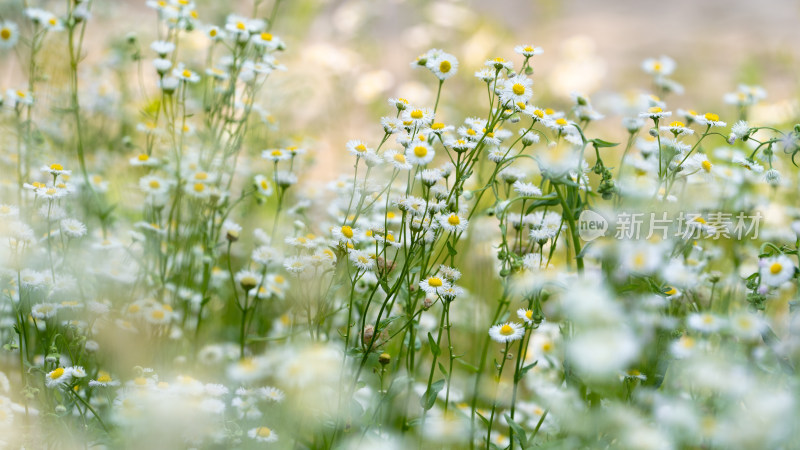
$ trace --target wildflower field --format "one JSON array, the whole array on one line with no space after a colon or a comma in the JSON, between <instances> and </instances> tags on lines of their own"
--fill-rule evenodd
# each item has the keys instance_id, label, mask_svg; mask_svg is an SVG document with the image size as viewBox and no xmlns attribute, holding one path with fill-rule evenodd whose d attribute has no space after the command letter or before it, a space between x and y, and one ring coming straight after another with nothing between
<instances>
[{"instance_id":1,"label":"wildflower field","mask_svg":"<svg viewBox=\"0 0 800 450\"><path fill-rule=\"evenodd\" d=\"M796 59L777 69L780 99L750 71L726 87L698 76L714 67L683 68L680 55L664 56L657 46L628 66L622 89L597 88L603 65L588 59L563 63L548 74L539 64L552 50L536 43L537 29L481 45L487 33L467 4L456 0L430 2L435 26L394 33L391 8L427 8L426 1L375 2L373 17L397 47L418 39L433 44L415 58L400 61L378 41L352 39L352 48L309 43L292 34L326 27L308 12L329 7L338 34L355 28L364 3L288 0L208 1L0 0L0 385L0 448L220 449L237 448L348 449L456 448L788 449L800 446L800 293L797 286L800 261L800 109ZM449 16L477 38L462 46L445 30ZM362 69L361 51L383 54L388 69ZM560 53L567 60L587 50L586 37L569 41Z\"/></svg>"}]
</instances>

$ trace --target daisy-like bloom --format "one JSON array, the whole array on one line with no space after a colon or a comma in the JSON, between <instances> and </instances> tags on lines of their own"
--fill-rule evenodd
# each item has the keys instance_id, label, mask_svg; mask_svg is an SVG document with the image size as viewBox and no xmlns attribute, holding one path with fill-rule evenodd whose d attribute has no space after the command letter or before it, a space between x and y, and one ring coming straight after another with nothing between
<instances>
[{"instance_id":1,"label":"daisy-like bloom","mask_svg":"<svg viewBox=\"0 0 800 450\"><path fill-rule=\"evenodd\" d=\"M519 103L525 104L529 100L533 93L531 88L533 84L533 80L523 75L518 75L504 81L504 86L500 94L501 102L504 105L510 102L512 105Z\"/></svg>"},{"instance_id":2,"label":"daisy-like bloom","mask_svg":"<svg viewBox=\"0 0 800 450\"><path fill-rule=\"evenodd\" d=\"M674 60L666 56L662 56L658 58L649 58L642 62L642 69L649 74L659 76L667 76L673 73L676 67L676 64Z\"/></svg>"},{"instance_id":3,"label":"daisy-like bloom","mask_svg":"<svg viewBox=\"0 0 800 450\"><path fill-rule=\"evenodd\" d=\"M714 113L706 113L703 115L697 115L693 118L698 124L703 125L707 125L713 127L724 127L727 125L726 122L720 121L718 115Z\"/></svg>"},{"instance_id":4,"label":"daisy-like bloom","mask_svg":"<svg viewBox=\"0 0 800 450\"><path fill-rule=\"evenodd\" d=\"M518 180L513 183L513 187L516 192L521 196L539 196L543 194L540 188L531 183L527 183L520 180Z\"/></svg>"},{"instance_id":5,"label":"daisy-like bloom","mask_svg":"<svg viewBox=\"0 0 800 450\"><path fill-rule=\"evenodd\" d=\"M510 322L497 325L491 327L488 332L492 340L499 343L507 343L521 339L525 335L525 330L523 326L514 322Z\"/></svg>"},{"instance_id":6,"label":"daisy-like bloom","mask_svg":"<svg viewBox=\"0 0 800 450\"><path fill-rule=\"evenodd\" d=\"M732 126L728 144L732 144L734 140L740 139L745 140L749 136L750 132L750 127L748 123L743 120L739 120Z\"/></svg>"},{"instance_id":7,"label":"daisy-like bloom","mask_svg":"<svg viewBox=\"0 0 800 450\"><path fill-rule=\"evenodd\" d=\"M173 70L172 75L176 78L182 81L189 83L196 83L200 81L200 76L196 73L186 68L180 63L177 68Z\"/></svg>"},{"instance_id":8,"label":"daisy-like bloom","mask_svg":"<svg viewBox=\"0 0 800 450\"><path fill-rule=\"evenodd\" d=\"M723 97L725 103L742 107L750 106L767 97L766 91L761 86L751 86L740 84L736 92L726 93Z\"/></svg>"},{"instance_id":9,"label":"daisy-like bloom","mask_svg":"<svg viewBox=\"0 0 800 450\"><path fill-rule=\"evenodd\" d=\"M130 159L129 163L134 166L140 166L151 167L159 165L159 160L144 153L142 153ZM154 130L156 126L155 123L151 123Z\"/></svg>"},{"instance_id":10,"label":"daisy-like bloom","mask_svg":"<svg viewBox=\"0 0 800 450\"><path fill-rule=\"evenodd\" d=\"M474 75L477 78L487 83L494 81L496 75L496 71L489 68L484 68L475 72Z\"/></svg>"},{"instance_id":11,"label":"daisy-like bloom","mask_svg":"<svg viewBox=\"0 0 800 450\"><path fill-rule=\"evenodd\" d=\"M100 370L97 375L97 378L94 380L90 380L88 384L91 387L110 387L119 386L120 382L116 380L112 379L111 375L107 371Z\"/></svg>"},{"instance_id":12,"label":"daisy-like bloom","mask_svg":"<svg viewBox=\"0 0 800 450\"><path fill-rule=\"evenodd\" d=\"M541 47L537 47L530 45L519 45L514 47L514 51L519 54L529 58L533 56L538 55L543 53L543 49Z\"/></svg>"},{"instance_id":13,"label":"daisy-like bloom","mask_svg":"<svg viewBox=\"0 0 800 450\"><path fill-rule=\"evenodd\" d=\"M417 165L425 165L431 162L435 156L435 152L432 147L426 143L420 142L415 144L412 143L408 148L405 155L406 160L410 163Z\"/></svg>"},{"instance_id":14,"label":"daisy-like bloom","mask_svg":"<svg viewBox=\"0 0 800 450\"><path fill-rule=\"evenodd\" d=\"M635 369L631 369L620 374L620 381L633 381L635 380L644 381L647 379L646 375L642 374L639 370Z\"/></svg>"},{"instance_id":15,"label":"daisy-like bloom","mask_svg":"<svg viewBox=\"0 0 800 450\"><path fill-rule=\"evenodd\" d=\"M174 43L167 41L154 41L149 47L162 58L166 58L167 55L174 51L175 47Z\"/></svg>"},{"instance_id":16,"label":"daisy-like bloom","mask_svg":"<svg viewBox=\"0 0 800 450\"><path fill-rule=\"evenodd\" d=\"M780 185L782 180L782 177L780 173L777 169L771 168L765 172L763 177L765 182L771 186L776 187Z\"/></svg>"},{"instance_id":17,"label":"daisy-like bloom","mask_svg":"<svg viewBox=\"0 0 800 450\"><path fill-rule=\"evenodd\" d=\"M766 325L763 319L754 314L746 312L742 312L735 315L730 319L729 326L734 335L742 339L749 340L757 340L761 339L761 333L765 328Z\"/></svg>"},{"instance_id":18,"label":"daisy-like bloom","mask_svg":"<svg viewBox=\"0 0 800 450\"><path fill-rule=\"evenodd\" d=\"M6 94L5 101L7 102L8 106L12 108L18 105L32 105L34 101L33 95L26 91L21 90L7 89Z\"/></svg>"},{"instance_id":19,"label":"daisy-like bloom","mask_svg":"<svg viewBox=\"0 0 800 450\"><path fill-rule=\"evenodd\" d=\"M638 117L645 118L649 118L656 121L662 118L669 117L673 114L669 111L665 111L660 107L654 106L649 108L647 112L640 113Z\"/></svg>"},{"instance_id":20,"label":"daisy-like bloom","mask_svg":"<svg viewBox=\"0 0 800 450\"><path fill-rule=\"evenodd\" d=\"M722 329L725 325L724 320L710 313L693 313L688 316L687 321L687 325L694 330L706 333L713 333Z\"/></svg>"},{"instance_id":21,"label":"daisy-like bloom","mask_svg":"<svg viewBox=\"0 0 800 450\"><path fill-rule=\"evenodd\" d=\"M11 205L4 204L0 204L0 217L16 217L19 215L19 211L18 207Z\"/></svg>"},{"instance_id":22,"label":"daisy-like bloom","mask_svg":"<svg viewBox=\"0 0 800 450\"><path fill-rule=\"evenodd\" d=\"M456 281L461 278L461 273L458 269L448 266L443 265L439 267L439 274L446 278L448 281L452 282Z\"/></svg>"},{"instance_id":23,"label":"daisy-like bloom","mask_svg":"<svg viewBox=\"0 0 800 450\"><path fill-rule=\"evenodd\" d=\"M268 197L272 195L273 189L271 181L267 179L264 175L255 175L254 184L256 188L260 194Z\"/></svg>"},{"instance_id":24,"label":"daisy-like bloom","mask_svg":"<svg viewBox=\"0 0 800 450\"><path fill-rule=\"evenodd\" d=\"M684 123L679 121L673 121L667 126L662 126L658 128L662 131L667 131L672 133L675 137L682 136L690 135L695 132L690 128L686 127Z\"/></svg>"},{"instance_id":25,"label":"daisy-like bloom","mask_svg":"<svg viewBox=\"0 0 800 450\"><path fill-rule=\"evenodd\" d=\"M267 265L275 261L279 258L278 252L272 247L268 245L262 245L255 248L251 255L251 259L258 264Z\"/></svg>"},{"instance_id":26,"label":"daisy-like bloom","mask_svg":"<svg viewBox=\"0 0 800 450\"><path fill-rule=\"evenodd\" d=\"M85 369L81 366L73 366L68 369L72 372L71 373L74 378L83 378L87 376Z\"/></svg>"},{"instance_id":27,"label":"daisy-like bloom","mask_svg":"<svg viewBox=\"0 0 800 450\"><path fill-rule=\"evenodd\" d=\"M220 231L221 235L225 235L228 240L232 242L238 240L242 231L242 227L238 224L228 219L224 221L221 227Z\"/></svg>"},{"instance_id":28,"label":"daisy-like bloom","mask_svg":"<svg viewBox=\"0 0 800 450\"><path fill-rule=\"evenodd\" d=\"M788 256L782 254L777 256L759 260L761 282L771 287L776 287L781 285L793 278L795 273L795 267L792 261Z\"/></svg>"},{"instance_id":29,"label":"daisy-like bloom","mask_svg":"<svg viewBox=\"0 0 800 450\"><path fill-rule=\"evenodd\" d=\"M493 59L487 60L484 65L488 67L494 67L495 71L499 71L504 69L509 71L513 69L513 61L506 61L503 57L498 57Z\"/></svg>"},{"instance_id":30,"label":"daisy-like bloom","mask_svg":"<svg viewBox=\"0 0 800 450\"><path fill-rule=\"evenodd\" d=\"M574 122L566 120L566 119L562 117L554 120L545 121L545 125L550 128L562 134L563 134L574 126Z\"/></svg>"},{"instance_id":31,"label":"daisy-like bloom","mask_svg":"<svg viewBox=\"0 0 800 450\"><path fill-rule=\"evenodd\" d=\"M450 287L450 284L445 280L437 276L432 276L428 278L419 282L420 288L425 292L429 294L436 294L440 295L442 292Z\"/></svg>"},{"instance_id":32,"label":"daisy-like bloom","mask_svg":"<svg viewBox=\"0 0 800 450\"><path fill-rule=\"evenodd\" d=\"M275 50L279 48L284 46L283 41L278 37L268 32L262 32L253 36L253 44L259 47L262 47L269 51Z\"/></svg>"},{"instance_id":33,"label":"daisy-like bloom","mask_svg":"<svg viewBox=\"0 0 800 450\"><path fill-rule=\"evenodd\" d=\"M278 435L273 431L269 428L265 426L260 426L262 427L253 428L248 431L248 436L258 442L265 443L269 443L278 441Z\"/></svg>"},{"instance_id":34,"label":"daisy-like bloom","mask_svg":"<svg viewBox=\"0 0 800 450\"><path fill-rule=\"evenodd\" d=\"M5 22L0 23L0 48L10 48L14 46L18 42L19 36L18 26L14 22Z\"/></svg>"},{"instance_id":35,"label":"daisy-like bloom","mask_svg":"<svg viewBox=\"0 0 800 450\"><path fill-rule=\"evenodd\" d=\"M153 66L160 75L166 74L172 66L172 62L170 60L163 58L157 58L152 61Z\"/></svg>"},{"instance_id":36,"label":"daisy-like bloom","mask_svg":"<svg viewBox=\"0 0 800 450\"><path fill-rule=\"evenodd\" d=\"M51 201L56 200L68 195L69 191L66 189L60 188L53 186L49 186L47 187L43 187L36 190L36 194L37 196Z\"/></svg>"},{"instance_id":37,"label":"daisy-like bloom","mask_svg":"<svg viewBox=\"0 0 800 450\"><path fill-rule=\"evenodd\" d=\"M264 396L264 398L270 401L278 403L282 402L285 397L285 395L283 391L275 387L266 386L268 387L263 387L258 390L259 393Z\"/></svg>"},{"instance_id":38,"label":"daisy-like bloom","mask_svg":"<svg viewBox=\"0 0 800 450\"><path fill-rule=\"evenodd\" d=\"M517 312L518 317L526 323L529 324L533 323L533 318L534 313L533 310L523 308L519 308Z\"/></svg>"},{"instance_id":39,"label":"daisy-like bloom","mask_svg":"<svg viewBox=\"0 0 800 450\"><path fill-rule=\"evenodd\" d=\"M60 224L62 233L70 238L78 238L82 237L87 234L87 229L85 225L81 222L75 219L67 218L69 219L63 219Z\"/></svg>"},{"instance_id":40,"label":"daisy-like bloom","mask_svg":"<svg viewBox=\"0 0 800 450\"><path fill-rule=\"evenodd\" d=\"M368 253L364 251L360 250L350 250L348 255L351 262L360 270L373 270L375 267L375 259Z\"/></svg>"},{"instance_id":41,"label":"daisy-like bloom","mask_svg":"<svg viewBox=\"0 0 800 450\"><path fill-rule=\"evenodd\" d=\"M60 305L48 303L40 303L33 306L31 310L31 314L35 319L43 320L54 317L58 310Z\"/></svg>"},{"instance_id":42,"label":"daisy-like bloom","mask_svg":"<svg viewBox=\"0 0 800 450\"><path fill-rule=\"evenodd\" d=\"M205 199L209 197L211 193L211 189L204 183L200 182L193 183L187 183L184 187L184 192L190 196L196 199Z\"/></svg>"},{"instance_id":43,"label":"daisy-like bloom","mask_svg":"<svg viewBox=\"0 0 800 450\"><path fill-rule=\"evenodd\" d=\"M424 169L418 173L417 178L421 180L424 185L429 187L434 185L443 178L441 170L436 168L432 169Z\"/></svg>"},{"instance_id":44,"label":"daisy-like bloom","mask_svg":"<svg viewBox=\"0 0 800 450\"><path fill-rule=\"evenodd\" d=\"M456 74L458 67L458 61L453 55L442 52L431 58L427 59L426 66L439 80L445 80Z\"/></svg>"},{"instance_id":45,"label":"daisy-like bloom","mask_svg":"<svg viewBox=\"0 0 800 450\"><path fill-rule=\"evenodd\" d=\"M347 142L346 147L348 151L355 156L360 158L364 156L368 153L372 151L366 144L359 140L351 140Z\"/></svg>"},{"instance_id":46,"label":"daisy-like bloom","mask_svg":"<svg viewBox=\"0 0 800 450\"><path fill-rule=\"evenodd\" d=\"M72 170L65 170L61 164L55 163L48 166L44 166L40 169L42 172L46 172L56 177L60 175L70 175Z\"/></svg>"},{"instance_id":47,"label":"daisy-like bloom","mask_svg":"<svg viewBox=\"0 0 800 450\"><path fill-rule=\"evenodd\" d=\"M331 233L334 238L338 243L346 245L348 244L355 245L358 241L358 237L361 231L357 228L353 228L347 225L344 225L339 227L335 227L331 229Z\"/></svg>"},{"instance_id":48,"label":"daisy-like bloom","mask_svg":"<svg viewBox=\"0 0 800 450\"><path fill-rule=\"evenodd\" d=\"M391 164L395 169L400 170L409 170L413 168L412 164L408 162L405 154L396 150L388 150L383 155L385 160Z\"/></svg>"},{"instance_id":49,"label":"daisy-like bloom","mask_svg":"<svg viewBox=\"0 0 800 450\"><path fill-rule=\"evenodd\" d=\"M407 123L411 126L422 127L432 122L433 114L431 110L427 108L410 108L410 107L404 111L402 116L402 120Z\"/></svg>"},{"instance_id":50,"label":"daisy-like bloom","mask_svg":"<svg viewBox=\"0 0 800 450\"><path fill-rule=\"evenodd\" d=\"M45 383L48 388L57 388L62 386L70 382L72 378L72 372L70 368L61 368L59 367L47 373L45 377Z\"/></svg>"},{"instance_id":51,"label":"daisy-like bloom","mask_svg":"<svg viewBox=\"0 0 800 450\"><path fill-rule=\"evenodd\" d=\"M393 106L399 111L403 111L407 109L410 105L408 100L404 98L389 98L388 103Z\"/></svg>"},{"instance_id":52,"label":"daisy-like bloom","mask_svg":"<svg viewBox=\"0 0 800 450\"><path fill-rule=\"evenodd\" d=\"M263 150L261 154L262 158L270 160L275 163L286 160L290 159L292 157L291 153L282 149L266 149L268 150Z\"/></svg>"},{"instance_id":53,"label":"daisy-like bloom","mask_svg":"<svg viewBox=\"0 0 800 450\"><path fill-rule=\"evenodd\" d=\"M226 35L225 31L219 27L215 25L210 25L205 28L205 33L211 40L216 41L220 41L224 39Z\"/></svg>"},{"instance_id":54,"label":"daisy-like bloom","mask_svg":"<svg viewBox=\"0 0 800 450\"><path fill-rule=\"evenodd\" d=\"M752 172L758 173L762 173L764 171L764 167L752 160L741 155L734 155L732 159L733 163L742 167Z\"/></svg>"},{"instance_id":55,"label":"daisy-like bloom","mask_svg":"<svg viewBox=\"0 0 800 450\"><path fill-rule=\"evenodd\" d=\"M452 213L448 215L442 215L438 217L438 221L441 227L445 230L453 233L458 232L463 232L467 228L468 224L468 219L460 217L457 213Z\"/></svg>"},{"instance_id":56,"label":"daisy-like bloom","mask_svg":"<svg viewBox=\"0 0 800 450\"><path fill-rule=\"evenodd\" d=\"M455 300L458 296L464 295L464 289L458 286L450 285L450 286L443 288L439 291L439 294L444 300L451 301Z\"/></svg>"},{"instance_id":57,"label":"daisy-like bloom","mask_svg":"<svg viewBox=\"0 0 800 450\"><path fill-rule=\"evenodd\" d=\"M262 275L257 272L250 270L241 270L234 276L235 280L242 288L246 292L250 291L258 285L262 277Z\"/></svg>"},{"instance_id":58,"label":"daisy-like bloom","mask_svg":"<svg viewBox=\"0 0 800 450\"><path fill-rule=\"evenodd\" d=\"M140 188L149 196L160 196L168 193L170 185L166 180L156 175L148 175L140 178L139 183Z\"/></svg>"}]
</instances>

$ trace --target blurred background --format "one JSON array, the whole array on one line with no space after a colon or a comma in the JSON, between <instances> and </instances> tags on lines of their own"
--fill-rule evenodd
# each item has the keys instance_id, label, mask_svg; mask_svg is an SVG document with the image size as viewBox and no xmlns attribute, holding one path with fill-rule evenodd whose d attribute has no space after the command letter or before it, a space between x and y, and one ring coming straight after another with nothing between
<instances>
[{"instance_id":1,"label":"blurred background","mask_svg":"<svg viewBox=\"0 0 800 450\"><path fill-rule=\"evenodd\" d=\"M596 108L608 116L608 138L623 132L613 108L620 97L649 90L650 78L640 70L642 59L666 54L679 64L672 77L687 88L684 95L667 98L670 109L685 108L714 111L732 124L736 107L722 105L722 94L734 91L738 83L759 84L769 92L767 101L753 119L776 123L796 117L800 53L800 3L795 0L746 1L742 0L675 0L668 2L633 0L596 1L586 0L344 0L281 0L273 32L288 44L283 62L289 70L272 75L261 102L280 123L277 134L269 139L274 146L290 138L308 139L318 161L314 172L325 180L335 178L337 172L351 165L343 146L349 138L377 142L383 134L378 118L394 113L385 100L398 95L422 106L433 106L437 84L431 73L411 69L410 62L429 48L441 48L460 59L459 74L445 84L440 111L445 122L456 125L469 115L485 114L485 87L471 75L490 57L516 58L513 45L528 44L544 47L544 54L534 57L534 104L556 108L568 106L572 90L591 96ZM156 13L141 0L94 2L86 59L93 63L114 57L111 47L135 31L144 49L155 36ZM231 1L195 0L201 22L221 25L231 10L245 16L253 16L254 0ZM15 58L6 52L0 65L0 88L19 85L22 73ZM197 48L195 64L201 66L207 39L199 30L190 34L189 43ZM1 17L18 20L22 1L0 1ZM27 2L59 13L64 2ZM266 0L258 6L257 16L268 17L274 1ZM155 79L147 70L145 86L151 86Z\"/></svg>"}]
</instances>

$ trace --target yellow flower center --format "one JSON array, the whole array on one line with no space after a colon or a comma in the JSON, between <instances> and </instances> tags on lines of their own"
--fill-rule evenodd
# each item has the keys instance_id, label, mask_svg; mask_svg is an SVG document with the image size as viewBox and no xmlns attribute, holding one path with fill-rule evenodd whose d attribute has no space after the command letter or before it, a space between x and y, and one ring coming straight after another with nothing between
<instances>
[{"instance_id":1,"label":"yellow flower center","mask_svg":"<svg viewBox=\"0 0 800 450\"><path fill-rule=\"evenodd\" d=\"M52 170L59 171L63 170L63 166L57 163L55 163L50 166L51 171Z\"/></svg>"},{"instance_id":2,"label":"yellow flower center","mask_svg":"<svg viewBox=\"0 0 800 450\"><path fill-rule=\"evenodd\" d=\"M677 128L682 128L685 126L684 123L683 123L679 121L672 121L674 122L670 123L670 127Z\"/></svg>"},{"instance_id":3,"label":"yellow flower center","mask_svg":"<svg viewBox=\"0 0 800 450\"><path fill-rule=\"evenodd\" d=\"M451 214L448 218L447 220L450 225L452 226L456 226L460 224L460 220L458 216L455 214Z\"/></svg>"},{"instance_id":4,"label":"yellow flower center","mask_svg":"<svg viewBox=\"0 0 800 450\"><path fill-rule=\"evenodd\" d=\"M556 124L563 126L567 125L568 122L564 118L560 118L556 120Z\"/></svg>"},{"instance_id":5,"label":"yellow flower center","mask_svg":"<svg viewBox=\"0 0 800 450\"><path fill-rule=\"evenodd\" d=\"M353 237L354 233L351 227L346 225L341 227L341 231L342 235L343 235L349 239Z\"/></svg>"},{"instance_id":6,"label":"yellow flower center","mask_svg":"<svg viewBox=\"0 0 800 450\"><path fill-rule=\"evenodd\" d=\"M404 164L406 161L405 155L401 153L398 153L394 155L393 158L396 162Z\"/></svg>"},{"instance_id":7,"label":"yellow flower center","mask_svg":"<svg viewBox=\"0 0 800 450\"><path fill-rule=\"evenodd\" d=\"M508 324L504 324L500 329L499 332L501 335L508 336L512 335L514 332L514 328Z\"/></svg>"},{"instance_id":8,"label":"yellow flower center","mask_svg":"<svg viewBox=\"0 0 800 450\"><path fill-rule=\"evenodd\" d=\"M103 383L107 383L112 381L110 374L104 371L100 371L99 373L96 381Z\"/></svg>"},{"instance_id":9,"label":"yellow flower center","mask_svg":"<svg viewBox=\"0 0 800 450\"><path fill-rule=\"evenodd\" d=\"M512 90L515 95L522 95L526 92L525 86L520 83L516 83L512 86Z\"/></svg>"},{"instance_id":10,"label":"yellow flower center","mask_svg":"<svg viewBox=\"0 0 800 450\"><path fill-rule=\"evenodd\" d=\"M710 121L719 121L719 117L717 114L711 113L707 113L704 115L705 119L706 119Z\"/></svg>"},{"instance_id":11,"label":"yellow flower center","mask_svg":"<svg viewBox=\"0 0 800 450\"><path fill-rule=\"evenodd\" d=\"M212 38L217 36L218 32L216 28L211 28L208 33L211 38L212 36Z\"/></svg>"},{"instance_id":12,"label":"yellow flower center","mask_svg":"<svg viewBox=\"0 0 800 450\"><path fill-rule=\"evenodd\" d=\"M149 156L146 154L139 154L137 157L138 161L143 161L141 162L147 161L149 160Z\"/></svg>"},{"instance_id":13,"label":"yellow flower center","mask_svg":"<svg viewBox=\"0 0 800 450\"><path fill-rule=\"evenodd\" d=\"M208 178L208 174L205 172L199 172L195 174L195 179L198 180L205 180Z\"/></svg>"},{"instance_id":14,"label":"yellow flower center","mask_svg":"<svg viewBox=\"0 0 800 450\"><path fill-rule=\"evenodd\" d=\"M436 122L431 125L431 129L436 130L440 130L444 129L445 125L442 123L440 123Z\"/></svg>"},{"instance_id":15,"label":"yellow flower center","mask_svg":"<svg viewBox=\"0 0 800 450\"><path fill-rule=\"evenodd\" d=\"M437 277L432 277L428 279L428 285L432 287L440 287L444 284L443 283L441 279Z\"/></svg>"},{"instance_id":16,"label":"yellow flower center","mask_svg":"<svg viewBox=\"0 0 800 450\"><path fill-rule=\"evenodd\" d=\"M363 144L359 144L354 147L356 151L360 152L361 153L366 152L367 149L365 145Z\"/></svg>"},{"instance_id":17,"label":"yellow flower center","mask_svg":"<svg viewBox=\"0 0 800 450\"><path fill-rule=\"evenodd\" d=\"M445 60L440 63L439 68L440 72L444 73L448 73L451 70L452 66L450 62L446 60Z\"/></svg>"},{"instance_id":18,"label":"yellow flower center","mask_svg":"<svg viewBox=\"0 0 800 450\"><path fill-rule=\"evenodd\" d=\"M189 69L184 69L182 73L182 76L185 78L190 78L192 75L191 71L187 70Z\"/></svg>"},{"instance_id":19,"label":"yellow flower center","mask_svg":"<svg viewBox=\"0 0 800 450\"><path fill-rule=\"evenodd\" d=\"M533 311L531 310L526 310L525 313L526 318L531 319L532 319L533 313Z\"/></svg>"},{"instance_id":20,"label":"yellow flower center","mask_svg":"<svg viewBox=\"0 0 800 450\"><path fill-rule=\"evenodd\" d=\"M154 189L158 189L160 187L160 183L156 180L151 180L148 184L150 188Z\"/></svg>"},{"instance_id":21,"label":"yellow flower center","mask_svg":"<svg viewBox=\"0 0 800 450\"><path fill-rule=\"evenodd\" d=\"M656 72L660 72L662 69L662 64L659 62L655 62L653 66L653 70Z\"/></svg>"},{"instance_id":22,"label":"yellow flower center","mask_svg":"<svg viewBox=\"0 0 800 450\"><path fill-rule=\"evenodd\" d=\"M422 119L423 117L423 112L420 110L415 110L411 112L410 117L413 119Z\"/></svg>"},{"instance_id":23,"label":"yellow flower center","mask_svg":"<svg viewBox=\"0 0 800 450\"><path fill-rule=\"evenodd\" d=\"M428 152L426 147L424 146L418 146L414 148L414 153L417 157L421 158L426 156Z\"/></svg>"},{"instance_id":24,"label":"yellow flower center","mask_svg":"<svg viewBox=\"0 0 800 450\"><path fill-rule=\"evenodd\" d=\"M260 437L266 438L271 436L272 433L269 427L259 427L256 434Z\"/></svg>"},{"instance_id":25,"label":"yellow flower center","mask_svg":"<svg viewBox=\"0 0 800 450\"><path fill-rule=\"evenodd\" d=\"M9 40L11 36L11 30L8 28L2 28L0 31L0 38L2 38L4 40Z\"/></svg>"},{"instance_id":26,"label":"yellow flower center","mask_svg":"<svg viewBox=\"0 0 800 450\"><path fill-rule=\"evenodd\" d=\"M48 188L46 192L47 195L55 195L57 191L53 188Z\"/></svg>"},{"instance_id":27,"label":"yellow flower center","mask_svg":"<svg viewBox=\"0 0 800 450\"><path fill-rule=\"evenodd\" d=\"M53 380L54 380L58 379L62 377L65 371L63 368L58 368L56 369L50 373L49 377Z\"/></svg>"},{"instance_id":28,"label":"yellow flower center","mask_svg":"<svg viewBox=\"0 0 800 450\"><path fill-rule=\"evenodd\" d=\"M245 24L241 21L236 23L236 28L239 30L244 31L246 28Z\"/></svg>"},{"instance_id":29,"label":"yellow flower center","mask_svg":"<svg viewBox=\"0 0 800 450\"><path fill-rule=\"evenodd\" d=\"M535 115L540 119L544 117L545 113L542 111L538 109L537 108L534 112L534 116Z\"/></svg>"},{"instance_id":30,"label":"yellow flower center","mask_svg":"<svg viewBox=\"0 0 800 450\"><path fill-rule=\"evenodd\" d=\"M51 26L55 26L57 23L57 19L51 17L48 21L48 22Z\"/></svg>"},{"instance_id":31,"label":"yellow flower center","mask_svg":"<svg viewBox=\"0 0 800 450\"><path fill-rule=\"evenodd\" d=\"M534 50L532 46L525 46L523 49L523 51L528 52L532 52Z\"/></svg>"},{"instance_id":32,"label":"yellow flower center","mask_svg":"<svg viewBox=\"0 0 800 450\"><path fill-rule=\"evenodd\" d=\"M770 273L774 275L777 274L782 271L783 267L782 266L779 262L774 262L770 267Z\"/></svg>"},{"instance_id":33,"label":"yellow flower center","mask_svg":"<svg viewBox=\"0 0 800 450\"><path fill-rule=\"evenodd\" d=\"M273 37L273 35L267 32L264 32L260 34L260 38L264 41L272 41Z\"/></svg>"},{"instance_id":34,"label":"yellow flower center","mask_svg":"<svg viewBox=\"0 0 800 450\"><path fill-rule=\"evenodd\" d=\"M703 160L701 164L702 168L707 172L710 172L712 167L712 163L711 163L707 160Z\"/></svg>"},{"instance_id":35,"label":"yellow flower center","mask_svg":"<svg viewBox=\"0 0 800 450\"><path fill-rule=\"evenodd\" d=\"M648 112L653 113L660 113L663 111L662 108L655 106L648 109Z\"/></svg>"},{"instance_id":36,"label":"yellow flower center","mask_svg":"<svg viewBox=\"0 0 800 450\"><path fill-rule=\"evenodd\" d=\"M200 193L204 191L205 189L205 185L202 183L196 183L193 187L194 191Z\"/></svg>"},{"instance_id":37,"label":"yellow flower center","mask_svg":"<svg viewBox=\"0 0 800 450\"><path fill-rule=\"evenodd\" d=\"M268 182L267 184L266 180L262 180L260 184L260 185L263 190L267 190L268 188Z\"/></svg>"},{"instance_id":38,"label":"yellow flower center","mask_svg":"<svg viewBox=\"0 0 800 450\"><path fill-rule=\"evenodd\" d=\"M163 310L159 309L155 310L154 309L151 313L151 317L154 319L159 320L163 319L165 316L165 314Z\"/></svg>"},{"instance_id":39,"label":"yellow flower center","mask_svg":"<svg viewBox=\"0 0 800 450\"><path fill-rule=\"evenodd\" d=\"M669 287L668 289L663 292L667 295L673 295L677 293L677 290L673 287Z\"/></svg>"}]
</instances>

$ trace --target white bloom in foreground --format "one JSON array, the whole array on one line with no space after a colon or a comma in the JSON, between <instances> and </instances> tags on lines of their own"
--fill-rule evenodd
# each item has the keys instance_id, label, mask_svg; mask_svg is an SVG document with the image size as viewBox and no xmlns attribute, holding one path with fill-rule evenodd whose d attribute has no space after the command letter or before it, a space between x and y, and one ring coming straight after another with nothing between
<instances>
[{"instance_id":1,"label":"white bloom in foreground","mask_svg":"<svg viewBox=\"0 0 800 450\"><path fill-rule=\"evenodd\" d=\"M639 348L636 336L624 327L604 328L583 332L572 339L567 346L567 354L570 362L583 374L591 378L601 378L614 377L621 371L625 370L630 363L638 356Z\"/></svg>"},{"instance_id":2,"label":"white bloom in foreground","mask_svg":"<svg viewBox=\"0 0 800 450\"><path fill-rule=\"evenodd\" d=\"M794 275L795 267L790 258L784 254L779 256L763 259L759 261L761 281L768 286L773 287L777 287L790 280Z\"/></svg>"},{"instance_id":3,"label":"white bloom in foreground","mask_svg":"<svg viewBox=\"0 0 800 450\"><path fill-rule=\"evenodd\" d=\"M45 379L46 386L49 388L54 388L59 387L68 383L72 378L72 370L69 368L57 368L47 373Z\"/></svg>"},{"instance_id":4,"label":"white bloom in foreground","mask_svg":"<svg viewBox=\"0 0 800 450\"><path fill-rule=\"evenodd\" d=\"M258 442L262 442L266 443L278 441L278 435L268 427L263 426L248 430L248 436Z\"/></svg>"},{"instance_id":5,"label":"white bloom in foreground","mask_svg":"<svg viewBox=\"0 0 800 450\"><path fill-rule=\"evenodd\" d=\"M514 322L508 322L508 323L496 325L489 329L489 336L495 341L501 343L507 343L521 339L525 335L525 330L523 326Z\"/></svg>"}]
</instances>

